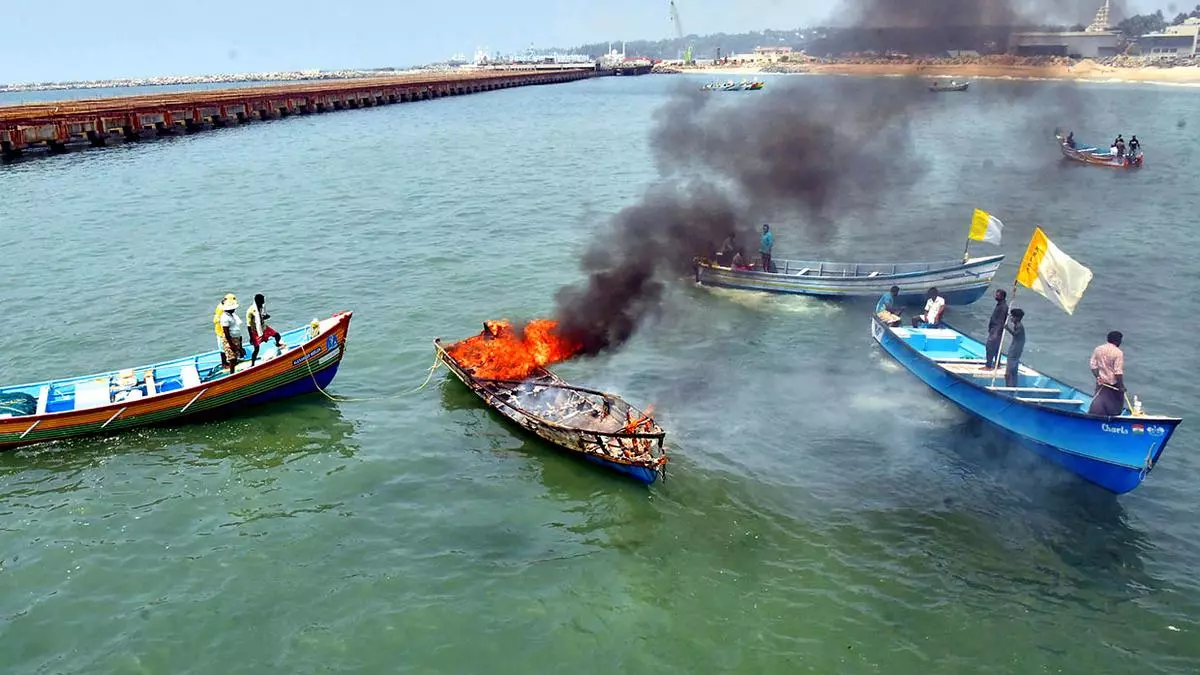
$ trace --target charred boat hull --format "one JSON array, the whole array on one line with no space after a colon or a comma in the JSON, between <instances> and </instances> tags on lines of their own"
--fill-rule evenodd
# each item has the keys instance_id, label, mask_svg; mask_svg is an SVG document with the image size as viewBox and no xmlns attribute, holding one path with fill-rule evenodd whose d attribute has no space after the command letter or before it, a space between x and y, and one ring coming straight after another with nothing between
<instances>
[{"instance_id":1,"label":"charred boat hull","mask_svg":"<svg viewBox=\"0 0 1200 675\"><path fill-rule=\"evenodd\" d=\"M465 385L490 407L513 423L560 449L647 485L653 484L664 474L667 457L663 449L664 431L646 414L614 395L571 385L542 367L522 381L496 380L475 377L471 369L456 361L439 339L434 341L438 358Z\"/></svg>"}]
</instances>

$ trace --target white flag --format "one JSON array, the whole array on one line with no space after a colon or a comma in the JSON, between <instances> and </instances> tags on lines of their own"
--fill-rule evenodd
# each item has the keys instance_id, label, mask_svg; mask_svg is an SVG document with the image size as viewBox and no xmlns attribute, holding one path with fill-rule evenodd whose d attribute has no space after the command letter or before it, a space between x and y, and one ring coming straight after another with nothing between
<instances>
[{"instance_id":1,"label":"white flag","mask_svg":"<svg viewBox=\"0 0 1200 675\"><path fill-rule=\"evenodd\" d=\"M1092 272L1056 247L1040 228L1036 228L1017 275L1017 282L1040 294L1071 315L1093 276Z\"/></svg>"},{"instance_id":2,"label":"white flag","mask_svg":"<svg viewBox=\"0 0 1200 675\"><path fill-rule=\"evenodd\" d=\"M969 239L985 242L1000 246L1003 224L999 219L986 212L975 208L969 233Z\"/></svg>"}]
</instances>

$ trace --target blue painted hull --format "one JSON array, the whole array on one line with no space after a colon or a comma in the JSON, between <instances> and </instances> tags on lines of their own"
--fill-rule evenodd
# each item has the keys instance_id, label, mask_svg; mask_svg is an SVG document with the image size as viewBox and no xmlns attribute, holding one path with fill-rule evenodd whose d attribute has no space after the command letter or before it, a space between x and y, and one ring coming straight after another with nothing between
<instances>
[{"instance_id":1,"label":"blue painted hull","mask_svg":"<svg viewBox=\"0 0 1200 675\"><path fill-rule=\"evenodd\" d=\"M628 465L609 461L591 454L585 453L571 453L581 456L588 461L625 475L645 485L651 485L655 483L658 477L660 472L646 467Z\"/></svg>"},{"instance_id":2,"label":"blue painted hull","mask_svg":"<svg viewBox=\"0 0 1200 675\"><path fill-rule=\"evenodd\" d=\"M1091 397L1058 381L1036 373L1036 382L1021 382L1023 386L1058 388L1063 396L1083 402L1077 408L1064 409L1026 402L986 388L987 377L980 380L951 372L935 361L934 357L974 356L982 351L982 344L964 336L955 353L942 353L916 348L901 335L872 318L872 335L889 355L933 389L965 411L986 421L1015 437L1026 447L1088 481L1117 494L1124 494L1136 488L1153 469L1180 421L1176 418L1119 416L1105 417L1085 414Z\"/></svg>"},{"instance_id":3,"label":"blue painted hull","mask_svg":"<svg viewBox=\"0 0 1200 675\"><path fill-rule=\"evenodd\" d=\"M238 407L246 407L283 399L317 392L317 384L322 390L328 387L336 375L340 364L340 359L310 376L307 372L302 378L277 388L256 395L244 400L238 404Z\"/></svg>"}]
</instances>

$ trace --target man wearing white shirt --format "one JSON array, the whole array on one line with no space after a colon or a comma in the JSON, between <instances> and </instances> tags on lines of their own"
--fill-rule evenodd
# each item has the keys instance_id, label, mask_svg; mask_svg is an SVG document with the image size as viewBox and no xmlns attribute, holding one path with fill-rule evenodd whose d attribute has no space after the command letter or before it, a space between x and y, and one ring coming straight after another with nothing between
<instances>
[{"instance_id":1,"label":"man wearing white shirt","mask_svg":"<svg viewBox=\"0 0 1200 675\"><path fill-rule=\"evenodd\" d=\"M912 318L912 327L925 326L929 327L935 326L940 322L945 306L945 300L940 295L936 287L931 287L927 293L927 300L924 307L924 311L919 315Z\"/></svg>"}]
</instances>

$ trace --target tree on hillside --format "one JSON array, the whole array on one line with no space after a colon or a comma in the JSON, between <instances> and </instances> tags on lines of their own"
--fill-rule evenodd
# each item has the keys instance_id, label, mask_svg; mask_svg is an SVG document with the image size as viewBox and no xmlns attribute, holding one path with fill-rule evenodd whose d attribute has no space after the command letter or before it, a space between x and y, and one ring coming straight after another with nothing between
<instances>
[{"instance_id":1,"label":"tree on hillside","mask_svg":"<svg viewBox=\"0 0 1200 675\"><path fill-rule=\"evenodd\" d=\"M1189 13L1182 12L1176 15L1176 16L1170 25L1180 25L1190 18L1200 18L1200 5L1196 5L1194 9Z\"/></svg>"},{"instance_id":2,"label":"tree on hillside","mask_svg":"<svg viewBox=\"0 0 1200 675\"><path fill-rule=\"evenodd\" d=\"M1149 33L1160 32L1166 28L1167 24L1163 12L1159 10L1153 14L1135 15L1122 20L1117 26L1117 30L1127 37L1137 37Z\"/></svg>"}]
</instances>

